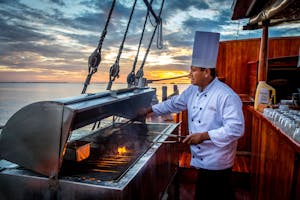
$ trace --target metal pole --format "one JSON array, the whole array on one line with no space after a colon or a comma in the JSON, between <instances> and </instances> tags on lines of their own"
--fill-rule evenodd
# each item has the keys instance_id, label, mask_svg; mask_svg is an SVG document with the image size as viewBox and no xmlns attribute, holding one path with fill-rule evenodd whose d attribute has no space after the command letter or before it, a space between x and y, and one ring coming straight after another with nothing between
<instances>
[{"instance_id":1,"label":"metal pole","mask_svg":"<svg viewBox=\"0 0 300 200\"><path fill-rule=\"evenodd\" d=\"M175 95L179 94L178 86L177 85L173 85L173 94L177 94Z\"/></svg>"},{"instance_id":2,"label":"metal pole","mask_svg":"<svg viewBox=\"0 0 300 200\"><path fill-rule=\"evenodd\" d=\"M167 98L167 86L162 86L162 101L165 101Z\"/></svg>"}]
</instances>

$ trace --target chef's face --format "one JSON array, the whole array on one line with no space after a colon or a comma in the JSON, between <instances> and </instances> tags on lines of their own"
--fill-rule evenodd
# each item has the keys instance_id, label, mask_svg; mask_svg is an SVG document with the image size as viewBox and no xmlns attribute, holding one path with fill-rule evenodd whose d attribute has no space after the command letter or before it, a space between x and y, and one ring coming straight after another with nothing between
<instances>
[{"instance_id":1,"label":"chef's face","mask_svg":"<svg viewBox=\"0 0 300 200\"><path fill-rule=\"evenodd\" d=\"M203 88L204 87L207 85L209 74L209 69L202 68L198 67L191 66L191 71L190 69L189 77L191 81L191 84L199 86Z\"/></svg>"}]
</instances>

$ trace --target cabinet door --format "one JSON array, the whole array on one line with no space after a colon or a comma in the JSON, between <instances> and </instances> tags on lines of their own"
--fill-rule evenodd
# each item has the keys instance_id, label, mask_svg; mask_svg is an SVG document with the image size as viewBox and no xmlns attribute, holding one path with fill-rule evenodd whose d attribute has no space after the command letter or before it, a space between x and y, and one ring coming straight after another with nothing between
<instances>
[{"instance_id":1,"label":"cabinet door","mask_svg":"<svg viewBox=\"0 0 300 200\"><path fill-rule=\"evenodd\" d=\"M299 190L300 186L300 156L298 153L295 159L296 162L295 163L294 181L293 184L292 199L300 199L300 188Z\"/></svg>"},{"instance_id":2,"label":"cabinet door","mask_svg":"<svg viewBox=\"0 0 300 200\"><path fill-rule=\"evenodd\" d=\"M261 125L261 144L259 166L259 170L260 179L259 177L258 199L264 200L269 199L271 200L276 199L291 199L292 186L293 180L293 175L295 159L295 154L294 150L290 147L288 143L280 137L280 132L272 126L270 126L270 123L262 120Z\"/></svg>"}]
</instances>

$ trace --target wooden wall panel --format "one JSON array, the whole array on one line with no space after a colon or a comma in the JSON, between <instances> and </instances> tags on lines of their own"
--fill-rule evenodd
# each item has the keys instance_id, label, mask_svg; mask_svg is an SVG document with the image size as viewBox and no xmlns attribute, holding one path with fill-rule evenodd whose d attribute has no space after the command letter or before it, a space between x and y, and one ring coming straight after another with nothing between
<instances>
[{"instance_id":1,"label":"wooden wall panel","mask_svg":"<svg viewBox=\"0 0 300 200\"><path fill-rule=\"evenodd\" d=\"M254 99L255 97L257 83L258 77L257 68L258 70L258 61L248 62L247 70L249 71L248 78L247 76L248 82L246 88L245 88L248 92L247 94Z\"/></svg>"},{"instance_id":2,"label":"wooden wall panel","mask_svg":"<svg viewBox=\"0 0 300 200\"><path fill-rule=\"evenodd\" d=\"M217 66L218 77L224 77L226 83L234 89L237 93L242 94L249 94L249 89L248 85L250 80L249 79L249 67L247 67L247 63L252 61L256 61L258 60L260 44L260 38L255 39L241 40L226 41L220 42ZM299 55L300 37L288 37L284 38L269 38L269 54L268 58L282 57L286 56Z\"/></svg>"},{"instance_id":3,"label":"wooden wall panel","mask_svg":"<svg viewBox=\"0 0 300 200\"><path fill-rule=\"evenodd\" d=\"M243 110L245 122L245 129L243 137L241 137L238 141L237 151L247 152L251 152L251 136L252 118L251 113L248 111L247 106L252 104L250 103L243 102Z\"/></svg>"},{"instance_id":4,"label":"wooden wall panel","mask_svg":"<svg viewBox=\"0 0 300 200\"><path fill-rule=\"evenodd\" d=\"M259 53L259 39L252 39L248 40L241 40L229 41L221 42L219 48L219 53L218 57L217 66L218 76L225 77L225 82L234 89L237 93L242 94L246 94L246 89L245 89L247 85L246 78L248 72L247 69L247 62L250 60L257 60Z\"/></svg>"}]
</instances>

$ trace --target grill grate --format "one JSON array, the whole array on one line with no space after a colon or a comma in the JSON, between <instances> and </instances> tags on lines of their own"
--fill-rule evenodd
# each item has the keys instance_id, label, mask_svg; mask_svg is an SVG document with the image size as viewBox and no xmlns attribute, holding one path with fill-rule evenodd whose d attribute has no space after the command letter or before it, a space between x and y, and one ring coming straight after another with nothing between
<instances>
[{"instance_id":1,"label":"grill grate","mask_svg":"<svg viewBox=\"0 0 300 200\"><path fill-rule=\"evenodd\" d=\"M151 146L153 141L157 136L157 134L152 134L148 129L146 124L134 123L120 128L116 128L112 126L98 131L81 139L81 140L91 142L91 152L90 157L85 160L80 162L68 161L64 161L61 170L60 176L70 176L77 179L95 181L118 181L123 175Z\"/></svg>"}]
</instances>

